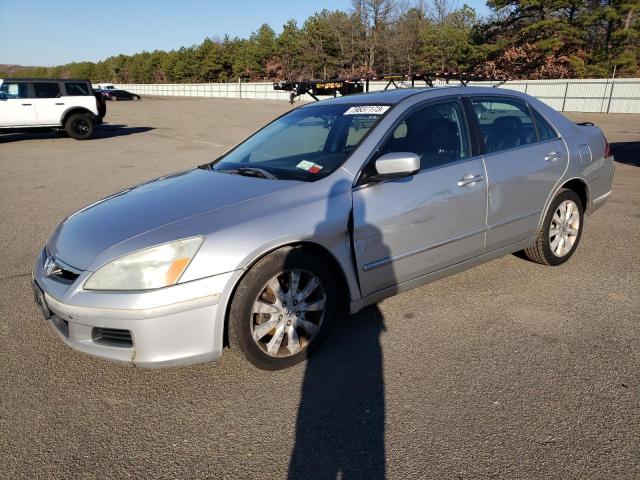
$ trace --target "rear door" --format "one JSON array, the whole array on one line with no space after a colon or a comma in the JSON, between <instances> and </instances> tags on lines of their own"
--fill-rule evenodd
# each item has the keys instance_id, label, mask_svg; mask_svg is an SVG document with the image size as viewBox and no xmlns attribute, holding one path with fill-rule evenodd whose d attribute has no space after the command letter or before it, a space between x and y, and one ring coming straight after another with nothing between
<instances>
[{"instance_id":1,"label":"rear door","mask_svg":"<svg viewBox=\"0 0 640 480\"><path fill-rule=\"evenodd\" d=\"M34 105L29 96L28 82L18 81L5 81L0 86L0 127L33 126L37 124L37 119Z\"/></svg>"},{"instance_id":2,"label":"rear door","mask_svg":"<svg viewBox=\"0 0 640 480\"><path fill-rule=\"evenodd\" d=\"M63 97L61 82L52 81L50 82L33 82L34 96L32 100L36 110L39 125L57 125L61 123L61 118L67 107Z\"/></svg>"},{"instance_id":3,"label":"rear door","mask_svg":"<svg viewBox=\"0 0 640 480\"><path fill-rule=\"evenodd\" d=\"M486 187L482 158L474 155L470 148L469 134L462 105L457 98L422 103L408 112L379 150L380 154L395 152L412 152L421 156L421 170L413 176L376 183L364 183L354 188L353 203L354 245L362 292L365 296L481 254L484 246L486 211Z\"/></svg>"},{"instance_id":4,"label":"rear door","mask_svg":"<svg viewBox=\"0 0 640 480\"><path fill-rule=\"evenodd\" d=\"M486 250L490 251L536 235L540 217L550 194L565 171L568 161L567 150L564 142L540 114L530 109L527 103L515 97L497 96L471 96L471 103L476 113L475 118L483 140L485 152L484 158L488 177L488 204Z\"/></svg>"}]
</instances>

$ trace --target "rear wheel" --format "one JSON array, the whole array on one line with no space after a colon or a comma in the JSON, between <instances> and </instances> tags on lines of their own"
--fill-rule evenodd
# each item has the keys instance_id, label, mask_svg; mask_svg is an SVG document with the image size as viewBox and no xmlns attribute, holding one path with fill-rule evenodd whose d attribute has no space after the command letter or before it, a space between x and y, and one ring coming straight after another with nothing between
<instances>
[{"instance_id":1,"label":"rear wheel","mask_svg":"<svg viewBox=\"0 0 640 480\"><path fill-rule=\"evenodd\" d=\"M230 346L243 354L246 359L256 367L267 370L282 369L303 361L307 356L323 339L329 323L337 312L337 293L331 272L319 259L294 248L286 248L272 253L256 263L240 282L233 299L230 310L228 328Z\"/></svg>"},{"instance_id":2,"label":"rear wheel","mask_svg":"<svg viewBox=\"0 0 640 480\"><path fill-rule=\"evenodd\" d=\"M85 140L91 138L95 130L95 123L93 119L90 115L81 113L76 113L69 116L65 123L65 130L70 137L79 140Z\"/></svg>"},{"instance_id":3,"label":"rear wheel","mask_svg":"<svg viewBox=\"0 0 640 480\"><path fill-rule=\"evenodd\" d=\"M582 234L584 213L584 208L578 195L571 190L561 189L551 203L544 220L542 227L538 233L535 244L523 251L527 258L537 263L554 266L560 265L568 261L574 253L579 243Z\"/></svg>"}]
</instances>

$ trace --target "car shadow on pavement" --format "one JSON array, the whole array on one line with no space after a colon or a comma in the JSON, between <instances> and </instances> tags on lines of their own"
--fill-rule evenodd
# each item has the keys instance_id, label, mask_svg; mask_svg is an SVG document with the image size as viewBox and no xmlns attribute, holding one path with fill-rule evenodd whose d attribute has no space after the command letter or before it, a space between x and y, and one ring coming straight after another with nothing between
<instances>
[{"instance_id":1,"label":"car shadow on pavement","mask_svg":"<svg viewBox=\"0 0 640 480\"><path fill-rule=\"evenodd\" d=\"M147 132L156 129L153 127L130 127L126 125L110 124L101 125L96 128L94 139L99 139L130 135L135 134Z\"/></svg>"},{"instance_id":2,"label":"car shadow on pavement","mask_svg":"<svg viewBox=\"0 0 640 480\"><path fill-rule=\"evenodd\" d=\"M288 480L308 479L363 478L374 480L385 478L385 397L382 350L379 338L385 329L383 315L377 305L373 305L354 315L348 315L345 310L334 318L326 339L319 348L307 361L296 425L295 442L290 461ZM335 184L329 197L325 222L318 225L315 231L320 232L333 221L331 212L341 210L333 207L336 196L347 192L351 196L351 182L342 181ZM369 233L382 236L377 230L369 226Z\"/></svg>"},{"instance_id":3,"label":"car shadow on pavement","mask_svg":"<svg viewBox=\"0 0 640 480\"><path fill-rule=\"evenodd\" d=\"M617 142L610 145L616 162L636 166L640 166L640 142Z\"/></svg>"},{"instance_id":4,"label":"car shadow on pavement","mask_svg":"<svg viewBox=\"0 0 640 480\"><path fill-rule=\"evenodd\" d=\"M103 139L142 133L154 130L154 127L129 127L126 125L117 125L107 124L96 126L96 130L93 138L87 141ZM73 140L69 138L59 134L52 130L48 129L49 130L0 133L0 143L5 143L24 140L45 139Z\"/></svg>"}]
</instances>

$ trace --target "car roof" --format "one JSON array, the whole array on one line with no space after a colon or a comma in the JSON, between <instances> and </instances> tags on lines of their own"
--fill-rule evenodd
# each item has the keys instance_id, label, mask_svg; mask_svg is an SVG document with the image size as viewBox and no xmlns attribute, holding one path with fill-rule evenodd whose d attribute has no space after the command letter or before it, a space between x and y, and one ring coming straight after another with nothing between
<instances>
[{"instance_id":1,"label":"car roof","mask_svg":"<svg viewBox=\"0 0 640 480\"><path fill-rule=\"evenodd\" d=\"M523 93L512 90L495 88L486 86L437 86L430 87L401 88L342 96L321 101L320 105L337 104L383 104L396 105L405 99L413 96L422 94L427 98L431 97L436 98L441 96L470 94L477 95L507 95L523 97ZM315 103L311 103L305 106L317 105Z\"/></svg>"},{"instance_id":2,"label":"car roof","mask_svg":"<svg viewBox=\"0 0 640 480\"><path fill-rule=\"evenodd\" d=\"M16 78L10 77L12 78L1 78L0 81L6 82L7 81L14 81L41 82L90 82L86 79L72 79L50 78Z\"/></svg>"}]
</instances>

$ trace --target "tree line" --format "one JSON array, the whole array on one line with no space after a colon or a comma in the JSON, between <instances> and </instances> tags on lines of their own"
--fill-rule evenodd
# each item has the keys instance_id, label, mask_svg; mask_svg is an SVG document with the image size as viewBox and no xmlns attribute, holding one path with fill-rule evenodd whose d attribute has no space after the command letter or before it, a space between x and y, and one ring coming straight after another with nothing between
<instances>
[{"instance_id":1,"label":"tree line","mask_svg":"<svg viewBox=\"0 0 640 480\"><path fill-rule=\"evenodd\" d=\"M611 76L614 70L617 76L638 76L640 72L640 0L488 0L489 15L481 18L469 5L458 6L455 0L353 0L349 11L323 10L311 16L300 26L293 20L287 21L279 35L266 23L246 38L207 38L200 44L169 51L142 52L132 55L117 55L98 62L77 62L54 67L27 68L11 75L45 77L86 78L117 83L188 83L236 81L240 78L254 81L297 80L301 79L369 76L444 71L468 72L514 78L574 78Z\"/></svg>"}]
</instances>

